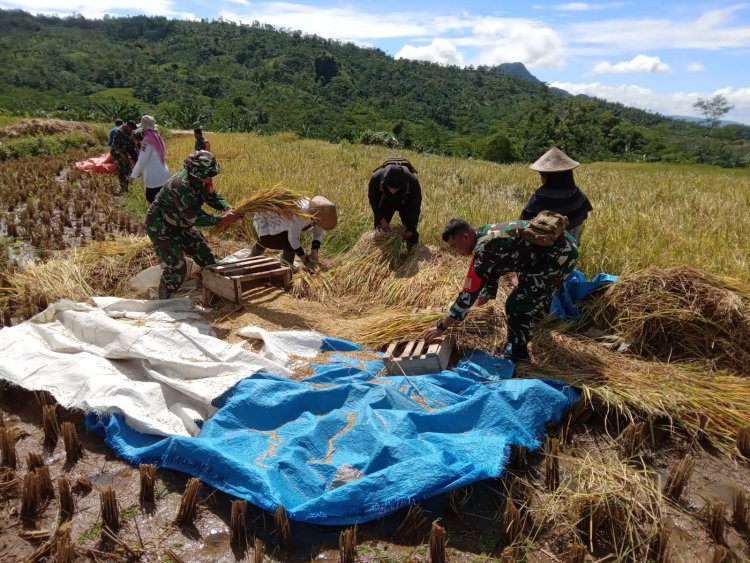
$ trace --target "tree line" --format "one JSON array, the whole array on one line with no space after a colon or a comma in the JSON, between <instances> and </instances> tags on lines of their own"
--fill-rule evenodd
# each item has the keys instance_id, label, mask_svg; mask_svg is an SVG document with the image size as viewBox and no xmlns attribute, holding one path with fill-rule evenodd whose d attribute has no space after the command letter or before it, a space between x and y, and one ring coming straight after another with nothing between
<instances>
[{"instance_id":1,"label":"tree line","mask_svg":"<svg viewBox=\"0 0 750 563\"><path fill-rule=\"evenodd\" d=\"M224 21L186 21L144 16L88 20L80 16L63 18L0 10L0 44L6 63L0 67L0 112L30 115L47 115L82 120L109 120L151 113L168 126L183 128L199 126L212 130L253 131L262 134L291 130L301 136L328 140L388 144L438 154L476 157L498 162L531 161L554 144L581 160L705 162L727 166L749 165L750 127L725 125L689 123L586 96L573 96L534 79L516 64L462 68L418 61L396 60L381 51L257 23L245 25Z\"/></svg>"}]
</instances>

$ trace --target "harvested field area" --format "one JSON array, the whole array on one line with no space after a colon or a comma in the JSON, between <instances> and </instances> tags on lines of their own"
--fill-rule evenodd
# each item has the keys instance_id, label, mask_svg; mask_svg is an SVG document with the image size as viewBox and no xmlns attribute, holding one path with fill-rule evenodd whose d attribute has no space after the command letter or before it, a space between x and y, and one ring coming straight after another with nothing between
<instances>
[{"instance_id":1,"label":"harvested field area","mask_svg":"<svg viewBox=\"0 0 750 563\"><path fill-rule=\"evenodd\" d=\"M562 321L546 316L538 326L531 346L532 364L517 367L516 378L551 378L575 385L583 397L558 424L549 425L543 447L533 452L515 446L505 473L431 498L388 506L381 518L355 526L320 526L287 520L284 511L268 512L173 470L127 465L96 433L86 432L83 413L64 409L47 396L0 383L0 561L311 561L415 562L430 561L656 561L750 561L750 376L746 344L750 331L750 291L739 267L736 279L693 267L670 264L630 271L586 300L580 321ZM376 361L389 342L416 337L440 319L466 275L466 262L430 238L407 254L397 229L386 235L365 230L336 254L325 247L318 272L296 271L289 293L274 286L259 286L242 306L221 302L200 312L221 340L257 351L259 344L236 332L249 324L268 330L310 330L363 344L367 349L349 355L356 362ZM40 259L26 268L3 266L0 303L4 323L16 325L60 298L84 301L95 295L135 296L126 280L157 262L136 218L127 209L142 209L142 193L133 193L124 201L113 196L116 179L81 177L67 171L77 155L29 160L10 185L29 185L0 192L6 218L0 229L15 225L15 239L30 241L40 224L64 241L56 248L33 246ZM457 342L454 360L469 348L493 352L505 339L503 301L512 286L502 279L497 300L471 312L466 321L451 328ZM324 352L314 359L294 357L292 380L303 381L315 375L312 365L333 362L336 352ZM209 243L220 258L250 243L212 236ZM181 292L198 300L194 279ZM302 148L292 141L289 151L299 161ZM734 262L716 257L728 270Z\"/></svg>"}]
</instances>

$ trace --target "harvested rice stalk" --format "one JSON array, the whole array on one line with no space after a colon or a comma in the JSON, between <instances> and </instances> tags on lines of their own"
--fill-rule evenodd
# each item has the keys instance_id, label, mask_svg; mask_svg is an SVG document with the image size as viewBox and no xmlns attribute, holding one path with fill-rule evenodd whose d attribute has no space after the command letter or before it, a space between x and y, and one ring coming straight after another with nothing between
<instances>
[{"instance_id":1,"label":"harvested rice stalk","mask_svg":"<svg viewBox=\"0 0 750 563\"><path fill-rule=\"evenodd\" d=\"M354 563L357 553L357 547L356 526L352 528L348 528L340 533L339 540L339 545L340 563Z\"/></svg>"},{"instance_id":2,"label":"harvested rice stalk","mask_svg":"<svg viewBox=\"0 0 750 563\"><path fill-rule=\"evenodd\" d=\"M66 453L66 462L69 464L75 464L83 455L83 451L78 440L77 432L75 426L72 422L63 422L61 426L61 432Z\"/></svg>"},{"instance_id":3,"label":"harvested rice stalk","mask_svg":"<svg viewBox=\"0 0 750 563\"><path fill-rule=\"evenodd\" d=\"M393 537L394 541L410 541L422 539L423 530L426 523L426 518L423 510L420 505L416 504L410 505L404 518L394 533Z\"/></svg>"},{"instance_id":4,"label":"harvested rice stalk","mask_svg":"<svg viewBox=\"0 0 750 563\"><path fill-rule=\"evenodd\" d=\"M247 550L248 544L246 525L246 517L248 504L246 500L242 499L232 500L231 507L230 530L230 545L231 547L244 553Z\"/></svg>"},{"instance_id":5,"label":"harvested rice stalk","mask_svg":"<svg viewBox=\"0 0 750 563\"><path fill-rule=\"evenodd\" d=\"M76 554L75 547L70 536L71 527L69 523L60 526L55 534L55 563L71 563L75 560Z\"/></svg>"},{"instance_id":6,"label":"harvested rice stalk","mask_svg":"<svg viewBox=\"0 0 750 563\"><path fill-rule=\"evenodd\" d=\"M558 488L560 480L559 455L559 441L554 438L548 437L545 442L544 446L545 460L545 484L548 490L553 491Z\"/></svg>"},{"instance_id":7,"label":"harvested rice stalk","mask_svg":"<svg viewBox=\"0 0 750 563\"><path fill-rule=\"evenodd\" d=\"M30 471L44 466L45 464L42 455L38 453L34 452L28 452L26 460L27 468Z\"/></svg>"},{"instance_id":8,"label":"harvested rice stalk","mask_svg":"<svg viewBox=\"0 0 750 563\"><path fill-rule=\"evenodd\" d=\"M305 212L300 208L299 203L304 197L289 189L278 184L270 189L259 190L250 194L234 208L234 214L243 219L247 216L260 212L270 212L286 218L297 216L311 218L310 214ZM211 229L211 234L218 235L227 230L228 226L217 226Z\"/></svg>"},{"instance_id":9,"label":"harvested rice stalk","mask_svg":"<svg viewBox=\"0 0 750 563\"><path fill-rule=\"evenodd\" d=\"M690 454L688 453L674 465L667 479L664 489L664 494L669 498L675 502L679 502L685 488L689 481L695 466L695 462Z\"/></svg>"},{"instance_id":10,"label":"harvested rice stalk","mask_svg":"<svg viewBox=\"0 0 750 563\"><path fill-rule=\"evenodd\" d=\"M705 507L706 527L714 541L721 545L726 545L725 533L726 523L726 512L727 504L722 501L714 500L708 501Z\"/></svg>"},{"instance_id":11,"label":"harvested rice stalk","mask_svg":"<svg viewBox=\"0 0 750 563\"><path fill-rule=\"evenodd\" d=\"M290 524L287 512L283 506L279 506L275 512L274 520L280 548L283 550L288 550L291 546L291 531Z\"/></svg>"},{"instance_id":12,"label":"harvested rice stalk","mask_svg":"<svg viewBox=\"0 0 750 563\"><path fill-rule=\"evenodd\" d=\"M59 436L59 428L55 404L43 406L42 410L43 418L43 429L44 437L43 442L46 447L54 448Z\"/></svg>"},{"instance_id":13,"label":"harvested rice stalk","mask_svg":"<svg viewBox=\"0 0 750 563\"><path fill-rule=\"evenodd\" d=\"M39 483L39 476L34 472L28 472L24 478L21 507L21 517L26 520L33 520L39 512L41 503L41 499Z\"/></svg>"},{"instance_id":14,"label":"harvested rice stalk","mask_svg":"<svg viewBox=\"0 0 750 563\"><path fill-rule=\"evenodd\" d=\"M738 530L746 532L750 529L750 506L748 503L747 496L744 490L738 487L733 490L733 504L732 523Z\"/></svg>"},{"instance_id":15,"label":"harvested rice stalk","mask_svg":"<svg viewBox=\"0 0 750 563\"><path fill-rule=\"evenodd\" d=\"M506 500L503 516L504 528L503 527L505 545L511 546L521 539L523 530L525 526L525 520L520 511L516 506L512 498L508 497Z\"/></svg>"},{"instance_id":16,"label":"harvested rice stalk","mask_svg":"<svg viewBox=\"0 0 750 563\"><path fill-rule=\"evenodd\" d=\"M264 559L264 543L260 539L256 537L254 543L254 550L253 559L254 563L263 563Z\"/></svg>"},{"instance_id":17,"label":"harvested rice stalk","mask_svg":"<svg viewBox=\"0 0 750 563\"><path fill-rule=\"evenodd\" d=\"M522 445L515 444L512 446L511 453L510 468L515 471L522 472L528 470L527 453L527 448Z\"/></svg>"},{"instance_id":18,"label":"harvested rice stalk","mask_svg":"<svg viewBox=\"0 0 750 563\"><path fill-rule=\"evenodd\" d=\"M181 503L176 517L174 523L179 526L189 526L193 521L196 513L199 493L201 489L201 481L196 478L191 478L188 482L184 493L181 499Z\"/></svg>"},{"instance_id":19,"label":"harvested rice stalk","mask_svg":"<svg viewBox=\"0 0 750 563\"><path fill-rule=\"evenodd\" d=\"M60 517L61 521L66 521L71 519L75 510L75 503L70 483L68 479L64 474L58 478L58 490L60 501Z\"/></svg>"},{"instance_id":20,"label":"harvested rice stalk","mask_svg":"<svg viewBox=\"0 0 750 563\"><path fill-rule=\"evenodd\" d=\"M620 454L623 458L628 459L632 458L637 453L641 446L643 439L645 424L644 422L631 422L622 433L620 437Z\"/></svg>"},{"instance_id":21,"label":"harvested rice stalk","mask_svg":"<svg viewBox=\"0 0 750 563\"><path fill-rule=\"evenodd\" d=\"M139 464L140 486L139 501L141 505L152 504L155 502L155 492L156 465L150 464Z\"/></svg>"},{"instance_id":22,"label":"harvested rice stalk","mask_svg":"<svg viewBox=\"0 0 750 563\"><path fill-rule=\"evenodd\" d=\"M103 525L102 532L102 537L104 537L104 530L107 529L114 533L116 533L119 529L119 512L116 494L116 491L110 487L106 487L100 491L100 508L102 516L102 521Z\"/></svg>"},{"instance_id":23,"label":"harvested rice stalk","mask_svg":"<svg viewBox=\"0 0 750 563\"><path fill-rule=\"evenodd\" d=\"M41 500L47 500L55 498L54 488L49 471L49 467L45 466L34 468L34 472L39 476L39 489Z\"/></svg>"},{"instance_id":24,"label":"harvested rice stalk","mask_svg":"<svg viewBox=\"0 0 750 563\"><path fill-rule=\"evenodd\" d=\"M2 455L2 467L7 467L15 470L17 466L17 457L15 440L10 429L4 427L0 427L0 452Z\"/></svg>"},{"instance_id":25,"label":"harvested rice stalk","mask_svg":"<svg viewBox=\"0 0 750 563\"><path fill-rule=\"evenodd\" d=\"M562 561L565 563L584 563L587 554L587 550L585 545L578 543L573 543L569 545L567 550L563 557Z\"/></svg>"},{"instance_id":26,"label":"harvested rice stalk","mask_svg":"<svg viewBox=\"0 0 750 563\"><path fill-rule=\"evenodd\" d=\"M672 549L670 539L672 527L662 522L657 527L657 532L652 538L648 553L649 557L649 560L652 560L656 563L669 563L672 559Z\"/></svg>"},{"instance_id":27,"label":"harvested rice stalk","mask_svg":"<svg viewBox=\"0 0 750 563\"><path fill-rule=\"evenodd\" d=\"M655 357L663 361L681 360L700 361L715 367L727 369L739 374L750 373L750 351L746 345L750 338L750 287L736 280L720 277L692 267L676 267L666 269L650 268L623 277L611 286L588 307L588 313L604 329L613 329L621 336L632 343L637 353L647 357Z\"/></svg>"},{"instance_id":28,"label":"harvested rice stalk","mask_svg":"<svg viewBox=\"0 0 750 563\"><path fill-rule=\"evenodd\" d=\"M429 543L430 553L430 559L431 563L443 563L447 560L446 553L446 536L445 529L436 522L435 520L432 524ZM352 557L352 563L354 560Z\"/></svg>"},{"instance_id":29,"label":"harvested rice stalk","mask_svg":"<svg viewBox=\"0 0 750 563\"><path fill-rule=\"evenodd\" d=\"M458 489L452 489L447 495L448 511L466 526L467 524L463 516L463 509L470 500L471 498L473 488L469 485Z\"/></svg>"},{"instance_id":30,"label":"harvested rice stalk","mask_svg":"<svg viewBox=\"0 0 750 563\"><path fill-rule=\"evenodd\" d=\"M524 551L521 546L509 546L504 548L501 554L500 559L500 563L515 563L525 560Z\"/></svg>"},{"instance_id":31,"label":"harvested rice stalk","mask_svg":"<svg viewBox=\"0 0 750 563\"><path fill-rule=\"evenodd\" d=\"M745 457L746 459L750 459L750 426L745 426L739 430L737 434L736 445L737 450L741 456Z\"/></svg>"},{"instance_id":32,"label":"harvested rice stalk","mask_svg":"<svg viewBox=\"0 0 750 563\"><path fill-rule=\"evenodd\" d=\"M4 428L5 426L5 424L3 414L1 410L0 413L0 428Z\"/></svg>"}]
</instances>

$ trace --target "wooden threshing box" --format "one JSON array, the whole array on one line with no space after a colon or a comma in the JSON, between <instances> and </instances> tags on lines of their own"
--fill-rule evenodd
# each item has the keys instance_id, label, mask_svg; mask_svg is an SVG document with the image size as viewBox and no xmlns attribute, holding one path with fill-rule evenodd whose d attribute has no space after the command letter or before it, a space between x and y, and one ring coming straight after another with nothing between
<instances>
[{"instance_id":1,"label":"wooden threshing box","mask_svg":"<svg viewBox=\"0 0 750 563\"><path fill-rule=\"evenodd\" d=\"M240 260L230 263L213 265L206 268L202 271L203 292L203 301L205 305L209 304L214 294L240 305L252 289L269 282L286 289L290 288L292 276L291 268L283 265L277 258L258 256Z\"/></svg>"},{"instance_id":2,"label":"wooden threshing box","mask_svg":"<svg viewBox=\"0 0 750 563\"><path fill-rule=\"evenodd\" d=\"M455 343L453 337L444 335L428 345L424 340L416 340L393 342L387 348L384 359L385 367L388 374L393 375L419 375L439 372L447 368L452 350Z\"/></svg>"}]
</instances>

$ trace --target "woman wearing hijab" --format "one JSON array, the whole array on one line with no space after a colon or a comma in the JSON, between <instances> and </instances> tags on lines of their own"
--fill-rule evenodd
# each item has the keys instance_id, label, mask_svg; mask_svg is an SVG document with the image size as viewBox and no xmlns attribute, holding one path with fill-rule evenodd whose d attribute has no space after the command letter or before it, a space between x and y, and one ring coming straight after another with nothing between
<instances>
[{"instance_id":1,"label":"woman wearing hijab","mask_svg":"<svg viewBox=\"0 0 750 563\"><path fill-rule=\"evenodd\" d=\"M529 167L540 173L542 185L534 192L526 204L520 218L524 220L531 220L540 212L546 210L556 212L567 217L569 222L567 231L575 237L577 243L580 243L580 238L583 228L583 224L589 213L593 209L586 195L576 186L573 175L573 169L579 166L579 162L572 159L559 149L553 147Z\"/></svg>"},{"instance_id":2,"label":"woman wearing hijab","mask_svg":"<svg viewBox=\"0 0 750 563\"><path fill-rule=\"evenodd\" d=\"M143 172L143 182L146 189L146 198L150 205L156 196L169 179L170 175L166 162L166 150L164 142L158 131L158 126L153 116L144 114L138 127L143 133L143 138L137 162L131 174L131 179L137 179L141 172Z\"/></svg>"}]
</instances>

